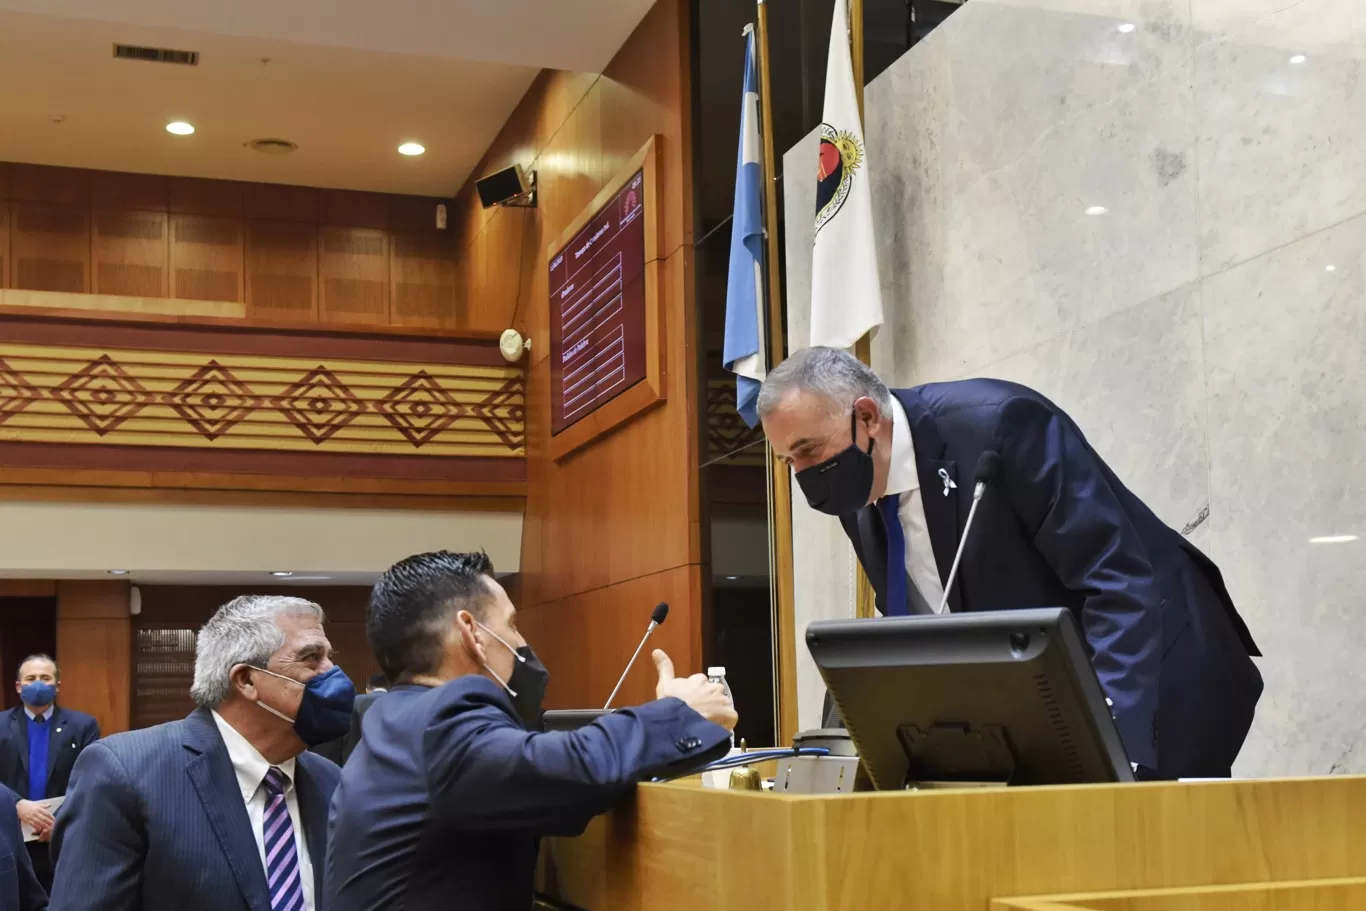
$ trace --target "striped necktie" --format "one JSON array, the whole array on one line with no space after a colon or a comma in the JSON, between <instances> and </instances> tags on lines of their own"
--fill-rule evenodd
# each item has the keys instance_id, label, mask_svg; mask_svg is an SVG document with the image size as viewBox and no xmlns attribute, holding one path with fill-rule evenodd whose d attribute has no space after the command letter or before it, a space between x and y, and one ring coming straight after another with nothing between
<instances>
[{"instance_id":1,"label":"striped necktie","mask_svg":"<svg viewBox=\"0 0 1366 911\"><path fill-rule=\"evenodd\" d=\"M263 839L266 859L265 866L271 900L272 911L303 911L304 900L295 835L284 792L290 781L278 767L270 767L263 782L266 790L266 806L263 818Z\"/></svg>"}]
</instances>

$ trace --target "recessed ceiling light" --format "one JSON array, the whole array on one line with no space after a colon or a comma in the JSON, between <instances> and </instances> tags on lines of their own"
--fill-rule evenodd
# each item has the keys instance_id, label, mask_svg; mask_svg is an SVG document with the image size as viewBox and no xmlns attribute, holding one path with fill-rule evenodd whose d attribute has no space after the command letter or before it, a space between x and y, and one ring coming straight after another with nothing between
<instances>
[{"instance_id":1,"label":"recessed ceiling light","mask_svg":"<svg viewBox=\"0 0 1366 911\"><path fill-rule=\"evenodd\" d=\"M1289 63L1296 65L1300 65L1306 63L1307 57L1302 54L1298 54L1289 58Z\"/></svg>"},{"instance_id":2,"label":"recessed ceiling light","mask_svg":"<svg viewBox=\"0 0 1366 911\"><path fill-rule=\"evenodd\" d=\"M410 141L402 143L398 148L399 153L408 156L419 156L425 153L425 147L419 143Z\"/></svg>"},{"instance_id":3,"label":"recessed ceiling light","mask_svg":"<svg viewBox=\"0 0 1366 911\"><path fill-rule=\"evenodd\" d=\"M739 581L742 577L738 575L728 575L724 577L728 581Z\"/></svg>"},{"instance_id":4,"label":"recessed ceiling light","mask_svg":"<svg viewBox=\"0 0 1366 911\"><path fill-rule=\"evenodd\" d=\"M280 578L289 577L293 575L293 571L272 571L271 574L274 577Z\"/></svg>"},{"instance_id":5,"label":"recessed ceiling light","mask_svg":"<svg viewBox=\"0 0 1366 911\"><path fill-rule=\"evenodd\" d=\"M129 574L129 570L119 569L112 569L108 571L108 574L117 576L121 576Z\"/></svg>"},{"instance_id":6,"label":"recessed ceiling light","mask_svg":"<svg viewBox=\"0 0 1366 911\"><path fill-rule=\"evenodd\" d=\"M1329 272L1333 272L1337 271L1337 266L1333 264L1329 264L1325 266L1325 271Z\"/></svg>"},{"instance_id":7,"label":"recessed ceiling light","mask_svg":"<svg viewBox=\"0 0 1366 911\"><path fill-rule=\"evenodd\" d=\"M166 131L175 135L186 136L195 133L195 129L190 123L183 121L173 121L165 125Z\"/></svg>"},{"instance_id":8,"label":"recessed ceiling light","mask_svg":"<svg viewBox=\"0 0 1366 911\"><path fill-rule=\"evenodd\" d=\"M1136 25L1132 23L1122 23L1117 28L1118 31L1125 34L1131 33L1136 30Z\"/></svg>"},{"instance_id":9,"label":"recessed ceiling light","mask_svg":"<svg viewBox=\"0 0 1366 911\"><path fill-rule=\"evenodd\" d=\"M1085 211L1085 214L1093 216L1108 214L1109 209L1100 205L1089 206Z\"/></svg>"},{"instance_id":10,"label":"recessed ceiling light","mask_svg":"<svg viewBox=\"0 0 1366 911\"><path fill-rule=\"evenodd\" d=\"M1344 534L1342 535L1333 535L1314 537L1310 539L1310 543L1317 544L1325 544L1348 543L1358 540L1358 535Z\"/></svg>"}]
</instances>

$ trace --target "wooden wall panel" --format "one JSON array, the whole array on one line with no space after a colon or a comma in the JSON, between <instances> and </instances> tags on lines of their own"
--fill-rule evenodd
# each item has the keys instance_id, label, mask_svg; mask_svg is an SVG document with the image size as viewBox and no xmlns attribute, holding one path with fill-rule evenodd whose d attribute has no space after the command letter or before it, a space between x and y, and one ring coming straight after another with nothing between
<instances>
[{"instance_id":1,"label":"wooden wall panel","mask_svg":"<svg viewBox=\"0 0 1366 911\"><path fill-rule=\"evenodd\" d=\"M389 303L390 288L388 238L386 232L372 229L324 227L320 231L320 312L323 322L388 324L390 320Z\"/></svg>"},{"instance_id":2,"label":"wooden wall panel","mask_svg":"<svg viewBox=\"0 0 1366 911\"><path fill-rule=\"evenodd\" d=\"M503 319L529 334L533 342L528 368L527 423L527 498L520 579L523 629L553 672L549 702L557 706L600 705L640 637L655 602L668 599L673 610L659 640L676 653L680 670L697 671L701 662L702 562L698 504L697 373L693 324L691 191L686 0L659 0L600 77L563 73L541 73L473 173L482 174L517 163L537 170L539 208L534 219L510 209L483 210L469 181L452 202L451 223L457 246L455 283L470 312L459 317L495 331ZM652 135L661 146L660 193L652 203L660 214L660 307L666 315L665 385L668 401L558 463L549 457L549 305L547 287L547 247ZM626 702L647 699L654 693L651 670L642 666L627 683Z\"/></svg>"},{"instance_id":3,"label":"wooden wall panel","mask_svg":"<svg viewBox=\"0 0 1366 911\"><path fill-rule=\"evenodd\" d=\"M118 581L62 581L57 586L57 659L62 671L61 700L64 705L94 715L104 735L128 730L130 722L132 632L128 583Z\"/></svg>"},{"instance_id":4,"label":"wooden wall panel","mask_svg":"<svg viewBox=\"0 0 1366 911\"><path fill-rule=\"evenodd\" d=\"M97 294L139 297L166 297L169 292L169 272L168 217L164 211L123 210L96 210L94 217L92 256L93 293Z\"/></svg>"},{"instance_id":5,"label":"wooden wall panel","mask_svg":"<svg viewBox=\"0 0 1366 911\"><path fill-rule=\"evenodd\" d=\"M698 606L701 602L701 567L681 566L666 571L519 610L518 626L552 675L546 701L546 708L594 708L602 706L647 627L653 607L662 600L671 604L668 621L659 627L624 683L616 705L633 705L653 699L657 677L649 652L660 647L673 659L677 674L703 673Z\"/></svg>"},{"instance_id":6,"label":"wooden wall panel","mask_svg":"<svg viewBox=\"0 0 1366 911\"><path fill-rule=\"evenodd\" d=\"M169 178L157 175L110 172L91 172L92 206L98 210L138 210L162 213L167 212L169 201Z\"/></svg>"},{"instance_id":7,"label":"wooden wall panel","mask_svg":"<svg viewBox=\"0 0 1366 911\"><path fill-rule=\"evenodd\" d=\"M92 199L90 171L29 164L11 163L10 168L10 198L16 201L53 203L81 208L89 208Z\"/></svg>"},{"instance_id":8,"label":"wooden wall panel","mask_svg":"<svg viewBox=\"0 0 1366 911\"><path fill-rule=\"evenodd\" d=\"M177 214L170 216L170 295L178 299L244 302L245 276L245 257L244 234L240 220L232 218Z\"/></svg>"},{"instance_id":9,"label":"wooden wall panel","mask_svg":"<svg viewBox=\"0 0 1366 911\"><path fill-rule=\"evenodd\" d=\"M0 288L10 288L10 205L5 199L0 199Z\"/></svg>"},{"instance_id":10,"label":"wooden wall panel","mask_svg":"<svg viewBox=\"0 0 1366 911\"><path fill-rule=\"evenodd\" d=\"M250 297L252 316L303 324L414 326L500 332L517 312L518 264L539 239L517 225L536 220L536 212L520 212L512 229L491 237L489 255L499 262L500 287L471 301L456 294L453 233L436 228L437 207L451 202L438 198L0 163L0 233L0 267L0 287L99 294L107 297L157 298L242 303ZM22 210L26 227L21 238L14 227ZM22 279L13 252L24 256ZM249 292L248 246L253 269Z\"/></svg>"},{"instance_id":11,"label":"wooden wall panel","mask_svg":"<svg viewBox=\"0 0 1366 911\"><path fill-rule=\"evenodd\" d=\"M322 191L309 187L263 184L252 183L245 186L245 213L247 218L255 220L317 224L319 220Z\"/></svg>"},{"instance_id":12,"label":"wooden wall panel","mask_svg":"<svg viewBox=\"0 0 1366 911\"><path fill-rule=\"evenodd\" d=\"M87 209L75 206L37 202L19 202L14 205L11 230L11 247L13 258L13 287L22 289L90 293L90 264L91 252L90 217Z\"/></svg>"},{"instance_id":13,"label":"wooden wall panel","mask_svg":"<svg viewBox=\"0 0 1366 911\"><path fill-rule=\"evenodd\" d=\"M390 277L393 325L409 327L444 327L456 325L454 268L449 256L448 237L432 232L404 232L391 235Z\"/></svg>"},{"instance_id":14,"label":"wooden wall panel","mask_svg":"<svg viewBox=\"0 0 1366 911\"><path fill-rule=\"evenodd\" d=\"M316 318L318 310L317 280L318 276L318 229L310 224L279 222L248 222L246 256L246 300L250 317L260 319L305 322Z\"/></svg>"},{"instance_id":15,"label":"wooden wall panel","mask_svg":"<svg viewBox=\"0 0 1366 911\"><path fill-rule=\"evenodd\" d=\"M244 208L245 184L236 182L193 178L169 178L169 212L181 214L215 216L230 218L242 218Z\"/></svg>"},{"instance_id":16,"label":"wooden wall panel","mask_svg":"<svg viewBox=\"0 0 1366 911\"><path fill-rule=\"evenodd\" d=\"M389 227L389 197L384 194L337 190L325 190L321 202L321 223L326 225L384 230Z\"/></svg>"}]
</instances>

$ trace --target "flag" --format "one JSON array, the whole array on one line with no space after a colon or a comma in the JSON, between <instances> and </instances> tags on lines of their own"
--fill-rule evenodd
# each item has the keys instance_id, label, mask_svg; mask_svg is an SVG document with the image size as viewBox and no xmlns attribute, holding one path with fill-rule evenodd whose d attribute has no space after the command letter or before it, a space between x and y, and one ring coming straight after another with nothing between
<instances>
[{"instance_id":1,"label":"flag","mask_svg":"<svg viewBox=\"0 0 1366 911\"><path fill-rule=\"evenodd\" d=\"M760 139L758 121L758 80L755 55L755 36L752 26L746 28L747 38L727 289L723 366L737 375L737 411L751 429L759 422L756 407L759 388L766 375L763 302L763 278L764 244L762 210L763 176L760 160Z\"/></svg>"},{"instance_id":2,"label":"flag","mask_svg":"<svg viewBox=\"0 0 1366 911\"><path fill-rule=\"evenodd\" d=\"M846 0L836 0L829 49L822 124L820 132L815 231L811 285L812 301L810 344L848 349L867 332L883 323L883 314L874 235L868 163L856 97L850 53Z\"/></svg>"}]
</instances>

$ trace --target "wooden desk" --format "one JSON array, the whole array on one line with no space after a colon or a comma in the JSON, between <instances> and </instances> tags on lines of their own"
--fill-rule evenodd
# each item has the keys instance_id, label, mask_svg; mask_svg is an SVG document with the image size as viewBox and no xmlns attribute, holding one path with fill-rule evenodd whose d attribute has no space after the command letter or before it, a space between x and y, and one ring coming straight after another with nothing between
<instances>
[{"instance_id":1,"label":"wooden desk","mask_svg":"<svg viewBox=\"0 0 1366 911\"><path fill-rule=\"evenodd\" d=\"M538 882L546 894L589 911L753 911L757 909L979 911L1040 907L1063 911L1093 907L1111 911L1224 911L1231 908L1347 908L1366 885L1323 880L1366 878L1366 777L866 794L808 798L707 790L677 785L642 785L633 801L597 820L579 838L546 840ZM1200 887L1262 884L1236 898ZM1267 891L1273 882L1290 888Z\"/></svg>"}]
</instances>

